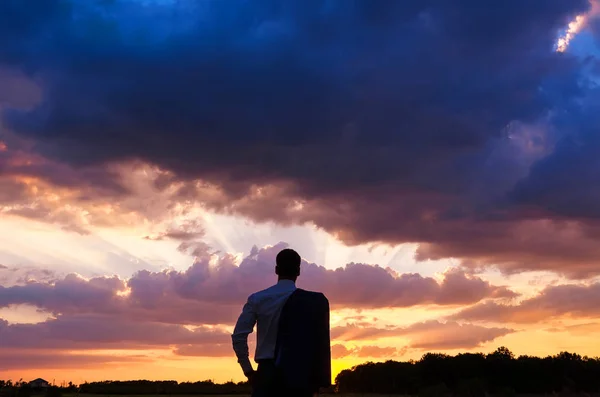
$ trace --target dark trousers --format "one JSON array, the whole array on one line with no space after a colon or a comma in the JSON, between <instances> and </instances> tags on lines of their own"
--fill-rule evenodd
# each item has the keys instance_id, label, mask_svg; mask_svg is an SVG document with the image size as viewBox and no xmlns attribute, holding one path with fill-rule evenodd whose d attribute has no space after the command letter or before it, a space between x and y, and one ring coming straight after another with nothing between
<instances>
[{"instance_id":1,"label":"dark trousers","mask_svg":"<svg viewBox=\"0 0 600 397\"><path fill-rule=\"evenodd\" d=\"M251 397L312 397L314 393L307 390L291 390L283 385L280 375L274 363L274 360L260 360L258 363L258 368L253 380L252 381L252 393Z\"/></svg>"}]
</instances>

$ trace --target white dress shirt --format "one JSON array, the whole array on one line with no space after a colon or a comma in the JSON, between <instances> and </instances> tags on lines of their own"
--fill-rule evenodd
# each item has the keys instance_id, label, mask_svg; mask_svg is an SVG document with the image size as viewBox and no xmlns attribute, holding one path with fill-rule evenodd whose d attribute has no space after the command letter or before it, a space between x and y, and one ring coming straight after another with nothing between
<instances>
[{"instance_id":1,"label":"white dress shirt","mask_svg":"<svg viewBox=\"0 0 600 397\"><path fill-rule=\"evenodd\" d=\"M274 358L278 327L278 322L283 306L288 298L296 289L295 282L291 280L280 280L278 283L264 290L255 293L249 296L245 304L234 329L232 336L233 348L244 373L249 373L253 370L249 357L249 352L247 340L249 334L253 332L255 324L257 324L257 341L255 355L255 361Z\"/></svg>"}]
</instances>

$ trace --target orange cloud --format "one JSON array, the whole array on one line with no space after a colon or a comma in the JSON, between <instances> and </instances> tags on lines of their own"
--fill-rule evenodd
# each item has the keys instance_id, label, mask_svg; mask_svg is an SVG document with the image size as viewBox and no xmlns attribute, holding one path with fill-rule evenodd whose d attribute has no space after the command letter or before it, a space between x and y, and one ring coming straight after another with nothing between
<instances>
[{"instance_id":1,"label":"orange cloud","mask_svg":"<svg viewBox=\"0 0 600 397\"><path fill-rule=\"evenodd\" d=\"M433 320L414 324L407 327L389 327L385 328L365 327L359 327L352 324L340 327L334 327L331 331L332 339L339 341L372 340L384 338L402 337L410 340L407 348L422 349L457 349L462 348L467 349L480 346L497 338L515 332L515 330L507 328L490 328L472 324L462 324L452 321L442 322Z\"/></svg>"},{"instance_id":2,"label":"orange cloud","mask_svg":"<svg viewBox=\"0 0 600 397\"><path fill-rule=\"evenodd\" d=\"M449 318L460 319L471 321L486 321L510 323L535 323L558 317L585 318L596 318L600 316L600 282L586 284L576 284L556 285L547 287L538 295L514 305L501 304L494 302L483 302L462 310Z\"/></svg>"},{"instance_id":3,"label":"orange cloud","mask_svg":"<svg viewBox=\"0 0 600 397\"><path fill-rule=\"evenodd\" d=\"M61 315L56 318L33 324L10 324L6 321L0 320L0 349L70 350L125 349L145 349L157 347L168 348L172 346L184 350L191 345L196 347L201 346L206 348L205 354L215 345L230 345L230 332L222 328L213 328L205 326L200 326L190 329L178 324L168 324L145 321L130 320L102 315Z\"/></svg>"},{"instance_id":4,"label":"orange cloud","mask_svg":"<svg viewBox=\"0 0 600 397\"><path fill-rule=\"evenodd\" d=\"M343 345L339 344L336 344L331 347L332 358L337 359L349 357L351 356L363 358L389 358L401 356L405 353L405 349L400 349L392 347L383 347L370 345L357 347L350 349Z\"/></svg>"}]
</instances>

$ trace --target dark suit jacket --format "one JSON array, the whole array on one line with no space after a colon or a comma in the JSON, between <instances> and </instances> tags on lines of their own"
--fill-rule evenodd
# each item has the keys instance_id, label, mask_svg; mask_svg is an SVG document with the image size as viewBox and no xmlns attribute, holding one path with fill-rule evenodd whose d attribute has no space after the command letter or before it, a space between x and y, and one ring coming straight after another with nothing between
<instances>
[{"instance_id":1,"label":"dark suit jacket","mask_svg":"<svg viewBox=\"0 0 600 397\"><path fill-rule=\"evenodd\" d=\"M275 363L285 387L292 389L316 392L321 387L329 387L331 383L330 317L329 303L324 294L297 289L288 299L282 309L279 324L275 356Z\"/></svg>"}]
</instances>

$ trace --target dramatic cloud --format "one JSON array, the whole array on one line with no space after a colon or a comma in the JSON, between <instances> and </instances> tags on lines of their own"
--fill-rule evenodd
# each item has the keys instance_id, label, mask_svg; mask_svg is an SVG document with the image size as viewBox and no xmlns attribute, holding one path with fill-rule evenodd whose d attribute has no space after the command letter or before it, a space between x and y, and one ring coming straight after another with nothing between
<instances>
[{"instance_id":1,"label":"dramatic cloud","mask_svg":"<svg viewBox=\"0 0 600 397\"><path fill-rule=\"evenodd\" d=\"M130 319L190 324L217 324L232 323L238 315L242 304L251 293L267 287L275 282L274 270L275 256L286 244L280 244L262 249L256 249L237 266L229 254L219 257L205 252L187 271L139 272L126 281L115 277L96 277L88 280L73 274L51 282L38 282L31 280L25 284L6 287L0 286L0 307L18 304L30 304L55 314L103 314L118 315ZM392 270L364 264L352 264L333 270L303 262L299 285L309 285L310 289L324 292L332 303L332 308L367 308L408 307L418 305L456 305L471 304L487 298L512 298L517 295L505 287L495 286L477 277L455 270L447 272L443 281L439 282L432 278L423 277L417 274L395 274Z\"/></svg>"},{"instance_id":2,"label":"dramatic cloud","mask_svg":"<svg viewBox=\"0 0 600 397\"><path fill-rule=\"evenodd\" d=\"M212 256L208 255L185 272L139 272L127 281L114 277L100 277L85 279L73 274L52 281L40 282L29 279L22 284L0 288L0 308L23 303L51 312L55 317L36 324L10 324L6 321L0 321L0 349L80 350L95 349L172 349L174 355L216 357L231 356L230 327L201 325L193 327L181 324L232 324L245 298L250 292L265 286L265 276L272 274L274 256L284 245L255 251L237 267L225 256L217 263L210 263ZM448 273L443 283L411 274L407 279L375 266L351 265L335 270L326 270L313 264L303 263L303 278L323 290L334 303L333 307L393 307L426 304L452 305L477 302L482 298L512 297L514 293L456 271ZM371 328L354 325L333 328L331 334L333 341L375 340L384 337L405 336L411 340L410 349L474 347L513 330L452 323L426 322L403 328ZM374 346L363 346L344 353L335 347L335 356L382 357L402 355L405 351ZM367 289L379 292L367 299ZM472 293L464 294L463 289L474 289Z\"/></svg>"},{"instance_id":3,"label":"dramatic cloud","mask_svg":"<svg viewBox=\"0 0 600 397\"><path fill-rule=\"evenodd\" d=\"M524 300L518 304L514 305L499 304L494 302L484 302L465 309L450 317L453 318L474 321L484 321L516 323L534 323L557 317L588 318L596 318L600 316L600 283L595 283L584 285L576 284L551 286L546 288L538 295L532 298Z\"/></svg>"},{"instance_id":4,"label":"dramatic cloud","mask_svg":"<svg viewBox=\"0 0 600 397\"><path fill-rule=\"evenodd\" d=\"M363 339L370 340L402 336L408 338L410 342L407 348L427 350L440 349L444 350L453 349L468 349L478 347L499 337L515 332L515 330L506 328L489 328L471 324L461 324L452 321L444 322L433 320L414 324L407 327L390 327L384 328L360 327L351 324L346 326L333 328L331 332L333 340L346 341L359 340Z\"/></svg>"},{"instance_id":5,"label":"dramatic cloud","mask_svg":"<svg viewBox=\"0 0 600 397\"><path fill-rule=\"evenodd\" d=\"M119 223L105 215L141 214L142 219L193 201L209 209L287 224L313 222L351 244L372 241L422 243L419 258L457 257L474 266L494 265L508 272L546 268L579 279L600 273L597 243L600 141L593 132L597 121L597 91L589 84L591 64L555 50L559 34L574 18L589 11L589 0L506 0L494 8L471 0L345 1L259 1L147 2L124 0L96 3L50 0L33 4L6 0L0 4L0 81L13 88L1 94L2 124L27 145L22 147L0 136L0 203L10 213L56 223L83 234L89 225ZM152 187L164 193L165 202L143 193L114 168L134 163L151 164L161 170ZM45 200L36 183L65 188L57 200ZM119 198L113 208L99 204L98 196ZM203 248L187 244L180 249L196 256Z\"/></svg>"},{"instance_id":6,"label":"dramatic cloud","mask_svg":"<svg viewBox=\"0 0 600 397\"><path fill-rule=\"evenodd\" d=\"M228 346L227 353L231 356L230 330L219 329L202 326L191 329L180 325L128 320L114 316L98 315L62 315L54 319L50 319L40 323L32 324L13 324L0 320L0 351L9 349L64 350L130 349L168 348L175 346L174 353L179 354L195 349L195 355L212 356L223 356L225 352L224 346Z\"/></svg>"},{"instance_id":7,"label":"dramatic cloud","mask_svg":"<svg viewBox=\"0 0 600 397\"><path fill-rule=\"evenodd\" d=\"M172 215L173 201L169 198L176 194L168 189L158 191L152 187L152 182L161 175L155 168L146 165L132 164L109 167L75 167L56 162L29 153L20 146L28 146L15 138L5 152L0 151L0 213L4 216L17 216L58 225L64 229L81 234L88 234L90 226L103 227L115 227L152 221L157 222Z\"/></svg>"}]
</instances>

